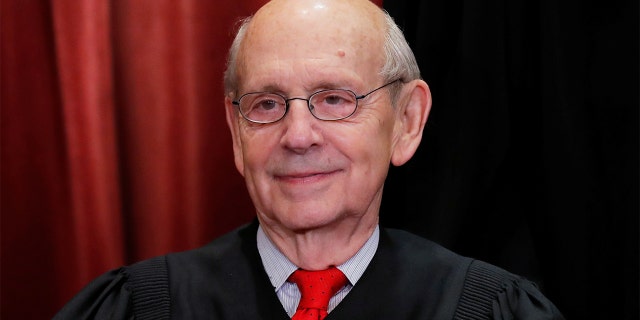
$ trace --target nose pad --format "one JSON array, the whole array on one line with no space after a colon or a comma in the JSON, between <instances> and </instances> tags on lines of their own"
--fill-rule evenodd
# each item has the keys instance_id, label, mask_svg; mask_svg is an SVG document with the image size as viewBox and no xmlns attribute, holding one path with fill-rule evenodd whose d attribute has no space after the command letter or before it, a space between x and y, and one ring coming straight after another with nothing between
<instances>
[{"instance_id":1,"label":"nose pad","mask_svg":"<svg viewBox=\"0 0 640 320\"><path fill-rule=\"evenodd\" d=\"M314 118L312 111L314 107L310 103L307 99L301 98L291 98L287 100L287 103L288 113L292 113L294 111L293 109L298 109L296 108L305 109L307 110L302 110L299 112L309 112ZM293 104L292 106L292 104L294 100L300 100L300 101L302 105L292 109ZM296 113L298 112L297 110Z\"/></svg>"},{"instance_id":2,"label":"nose pad","mask_svg":"<svg viewBox=\"0 0 640 320\"><path fill-rule=\"evenodd\" d=\"M299 104L294 106L291 101L287 102L289 103L288 115L284 118L284 131L281 142L286 148L300 154L307 152L312 147L320 143L322 139L315 122L317 120L314 115L310 112L311 107L306 99L298 98L294 98L290 100L301 100Z\"/></svg>"}]
</instances>

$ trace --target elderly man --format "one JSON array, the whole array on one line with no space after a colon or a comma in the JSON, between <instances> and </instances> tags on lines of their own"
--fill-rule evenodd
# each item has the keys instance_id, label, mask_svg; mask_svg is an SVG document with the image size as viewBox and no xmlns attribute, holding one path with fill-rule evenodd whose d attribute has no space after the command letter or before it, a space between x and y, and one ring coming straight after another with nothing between
<instances>
[{"instance_id":1,"label":"elderly man","mask_svg":"<svg viewBox=\"0 0 640 320\"><path fill-rule=\"evenodd\" d=\"M431 103L430 90L421 77L412 53L397 26L383 11L366 0L275 0L264 6L251 18L244 21L231 48L225 80L227 121L231 131L236 168L244 177L257 213L257 221L225 236L200 249L160 257L116 270L94 281L59 313L57 318L79 318L272 319L486 319L558 319L562 317L553 305L529 282L493 266L457 255L431 242L401 231L378 228L379 208L389 164L402 165L411 158L419 145Z\"/></svg>"}]
</instances>

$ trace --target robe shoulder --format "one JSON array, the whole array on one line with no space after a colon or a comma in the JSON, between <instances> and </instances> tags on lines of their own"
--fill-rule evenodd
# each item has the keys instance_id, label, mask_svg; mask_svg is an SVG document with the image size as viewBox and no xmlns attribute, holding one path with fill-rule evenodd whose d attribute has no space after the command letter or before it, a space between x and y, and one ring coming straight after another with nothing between
<instances>
[{"instance_id":1,"label":"robe shoulder","mask_svg":"<svg viewBox=\"0 0 640 320\"><path fill-rule=\"evenodd\" d=\"M388 266L392 264L400 266L400 276L394 276L404 285L401 290L411 292L417 297L431 297L429 301L417 301L415 305L427 305L433 302L433 297L439 297L437 311L431 312L424 318L461 319L521 319L560 320L565 318L557 308L541 291L535 283L525 278L483 261L458 255L434 242L401 230L388 229L384 235L386 246L393 246L387 250L393 258L381 264ZM440 285L429 285L435 283Z\"/></svg>"},{"instance_id":2,"label":"robe shoulder","mask_svg":"<svg viewBox=\"0 0 640 320\"><path fill-rule=\"evenodd\" d=\"M525 278L508 272L502 269L479 260L474 260L470 266L465 279L464 288L457 306L455 319L470 319L465 315L474 314L487 314L486 319L555 320L564 320L563 316L554 304L543 294L535 283Z\"/></svg>"},{"instance_id":3,"label":"robe shoulder","mask_svg":"<svg viewBox=\"0 0 640 320\"><path fill-rule=\"evenodd\" d=\"M55 320L78 319L134 319L131 307L131 293L127 285L128 275L125 268L120 268L108 272L95 279L84 288L57 313L53 318Z\"/></svg>"},{"instance_id":4,"label":"robe shoulder","mask_svg":"<svg viewBox=\"0 0 640 320\"><path fill-rule=\"evenodd\" d=\"M53 319L169 319L170 313L170 299L169 282L166 256L160 256L107 272L94 280L77 294L70 302L65 305Z\"/></svg>"}]
</instances>

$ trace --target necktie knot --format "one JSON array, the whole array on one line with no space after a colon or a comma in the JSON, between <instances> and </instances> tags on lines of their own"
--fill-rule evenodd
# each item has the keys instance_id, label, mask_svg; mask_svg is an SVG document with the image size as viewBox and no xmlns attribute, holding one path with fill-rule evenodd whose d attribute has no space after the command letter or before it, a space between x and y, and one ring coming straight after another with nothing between
<instances>
[{"instance_id":1,"label":"necktie knot","mask_svg":"<svg viewBox=\"0 0 640 320\"><path fill-rule=\"evenodd\" d=\"M347 280L344 274L334 266L326 270L314 271L297 270L289 277L289 281L296 283L301 293L301 299L298 305L297 311L293 318L294 320L303 319L323 319L327 314L327 309L330 298L346 284Z\"/></svg>"}]
</instances>

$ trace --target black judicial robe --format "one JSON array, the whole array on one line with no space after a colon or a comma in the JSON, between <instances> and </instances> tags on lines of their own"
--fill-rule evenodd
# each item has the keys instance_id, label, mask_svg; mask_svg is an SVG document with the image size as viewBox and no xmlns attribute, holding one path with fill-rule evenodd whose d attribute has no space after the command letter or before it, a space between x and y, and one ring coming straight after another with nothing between
<instances>
[{"instance_id":1,"label":"black judicial robe","mask_svg":"<svg viewBox=\"0 0 640 320\"><path fill-rule=\"evenodd\" d=\"M226 235L199 249L158 257L106 273L89 284L56 315L55 319L290 319L280 303L264 269L256 245L257 223L252 223ZM330 313L326 319L512 319L564 319L556 307L529 281L483 262L460 256L434 243L403 231L381 228L379 246L368 268L343 301Z\"/></svg>"}]
</instances>

